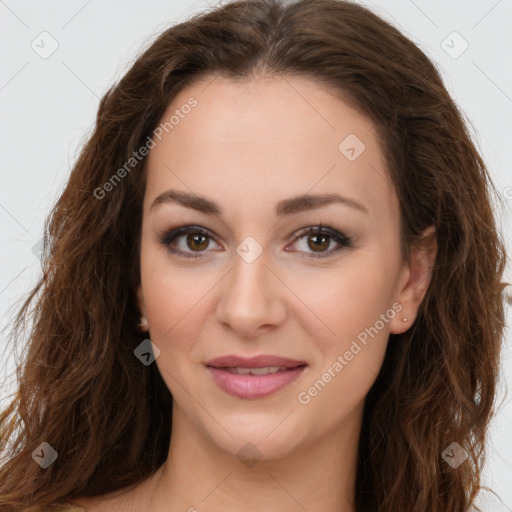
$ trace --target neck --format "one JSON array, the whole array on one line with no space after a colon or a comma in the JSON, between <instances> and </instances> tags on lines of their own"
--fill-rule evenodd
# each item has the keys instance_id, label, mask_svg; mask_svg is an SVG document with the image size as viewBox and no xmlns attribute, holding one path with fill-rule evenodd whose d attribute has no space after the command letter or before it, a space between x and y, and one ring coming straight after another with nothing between
<instances>
[{"instance_id":1,"label":"neck","mask_svg":"<svg viewBox=\"0 0 512 512\"><path fill-rule=\"evenodd\" d=\"M304 509L310 512L354 512L355 479L362 410L356 410L337 431L314 441L307 445L302 444L276 458L261 454L254 445L240 443L249 459L228 452L206 437L189 422L183 411L176 407L173 411L173 423L169 454L165 463L155 475L151 487L151 510L171 512L179 511L198 512L205 510L209 512L225 512L241 510L252 512L279 510L283 512L296 512Z\"/></svg>"}]
</instances>

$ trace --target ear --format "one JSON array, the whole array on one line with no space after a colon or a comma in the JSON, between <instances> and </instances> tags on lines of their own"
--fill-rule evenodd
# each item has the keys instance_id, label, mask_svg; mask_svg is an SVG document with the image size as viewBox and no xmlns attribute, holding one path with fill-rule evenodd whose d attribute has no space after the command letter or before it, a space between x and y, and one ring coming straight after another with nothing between
<instances>
[{"instance_id":1,"label":"ear","mask_svg":"<svg viewBox=\"0 0 512 512\"><path fill-rule=\"evenodd\" d=\"M397 302L403 306L400 313L394 317L390 323L390 332L393 334L400 334L408 330L415 321L420 306L429 286L431 279L437 253L437 244L435 226L431 226L423 232L421 240L411 248L411 255L410 262L405 262L400 276ZM404 317L408 320L403 321Z\"/></svg>"},{"instance_id":2,"label":"ear","mask_svg":"<svg viewBox=\"0 0 512 512\"><path fill-rule=\"evenodd\" d=\"M141 332L149 332L149 328L144 299L142 291L142 287L140 284L137 288L137 293L136 291L138 307L141 314L140 321L138 326Z\"/></svg>"}]
</instances>

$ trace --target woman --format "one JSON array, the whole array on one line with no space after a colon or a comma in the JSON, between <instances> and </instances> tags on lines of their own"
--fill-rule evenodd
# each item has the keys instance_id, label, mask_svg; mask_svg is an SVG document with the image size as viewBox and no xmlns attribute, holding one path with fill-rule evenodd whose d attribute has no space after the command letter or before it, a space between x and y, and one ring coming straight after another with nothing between
<instances>
[{"instance_id":1,"label":"woman","mask_svg":"<svg viewBox=\"0 0 512 512\"><path fill-rule=\"evenodd\" d=\"M479 491L486 430L493 408L504 322L501 281L506 257L490 204L494 186L459 113L433 64L414 44L386 22L358 4L335 0L304 0L291 3L238 0L166 30L101 101L95 130L83 150L47 224L45 273L17 318L19 330L34 300L34 324L16 398L1 417L2 447L7 456L0 470L0 510L177 511L227 510L441 512L466 510Z\"/></svg>"}]
</instances>

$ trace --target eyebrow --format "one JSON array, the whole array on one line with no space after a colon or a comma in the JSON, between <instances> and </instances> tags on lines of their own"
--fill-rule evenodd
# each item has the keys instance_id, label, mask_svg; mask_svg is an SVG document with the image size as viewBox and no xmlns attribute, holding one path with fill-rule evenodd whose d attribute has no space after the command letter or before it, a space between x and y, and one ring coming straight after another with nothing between
<instances>
[{"instance_id":1,"label":"eyebrow","mask_svg":"<svg viewBox=\"0 0 512 512\"><path fill-rule=\"evenodd\" d=\"M367 214L369 213L367 207L360 203L354 200L335 193L327 193L325 194L308 194L297 196L283 200L277 203L275 212L277 216L285 216L310 210L337 203L346 205ZM150 208L150 212L154 207L164 204L175 203L202 213L219 216L222 215L222 208L215 202L205 197L190 193L176 190L168 190L157 197L153 202Z\"/></svg>"}]
</instances>

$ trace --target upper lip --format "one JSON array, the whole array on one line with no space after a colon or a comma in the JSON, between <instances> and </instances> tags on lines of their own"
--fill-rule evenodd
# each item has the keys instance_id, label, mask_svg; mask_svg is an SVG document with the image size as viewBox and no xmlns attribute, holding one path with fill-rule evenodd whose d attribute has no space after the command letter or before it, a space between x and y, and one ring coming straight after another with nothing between
<instances>
[{"instance_id":1,"label":"upper lip","mask_svg":"<svg viewBox=\"0 0 512 512\"><path fill-rule=\"evenodd\" d=\"M272 355L261 355L249 358L233 355L227 355L210 360L205 365L218 368L254 368L277 367L282 367L293 368L299 366L306 365L306 362Z\"/></svg>"}]
</instances>

